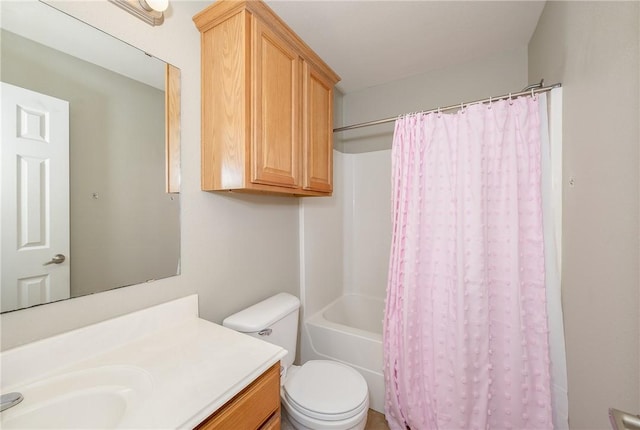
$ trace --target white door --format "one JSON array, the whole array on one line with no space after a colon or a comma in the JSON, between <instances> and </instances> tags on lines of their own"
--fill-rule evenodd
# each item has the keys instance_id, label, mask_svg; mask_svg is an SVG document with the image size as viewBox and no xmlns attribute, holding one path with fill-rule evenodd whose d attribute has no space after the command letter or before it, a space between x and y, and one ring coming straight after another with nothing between
<instances>
[{"instance_id":1,"label":"white door","mask_svg":"<svg viewBox=\"0 0 640 430\"><path fill-rule=\"evenodd\" d=\"M0 83L1 113L0 171L1 193L0 205L1 215L0 231L1 235L1 310L6 311L62 299L70 297L69 226L69 103L65 101L5 83Z\"/></svg>"}]
</instances>

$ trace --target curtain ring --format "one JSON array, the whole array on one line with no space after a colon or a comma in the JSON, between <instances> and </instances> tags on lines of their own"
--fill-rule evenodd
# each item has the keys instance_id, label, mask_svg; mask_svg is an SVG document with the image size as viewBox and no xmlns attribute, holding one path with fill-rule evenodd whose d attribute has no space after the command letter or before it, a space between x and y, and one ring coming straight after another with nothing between
<instances>
[{"instance_id":1,"label":"curtain ring","mask_svg":"<svg viewBox=\"0 0 640 430\"><path fill-rule=\"evenodd\" d=\"M439 106L437 109L437 115L439 119L441 116L441 109Z\"/></svg>"},{"instance_id":2,"label":"curtain ring","mask_svg":"<svg viewBox=\"0 0 640 430\"><path fill-rule=\"evenodd\" d=\"M464 107L463 102L461 102L460 107L460 113L464 113Z\"/></svg>"},{"instance_id":3,"label":"curtain ring","mask_svg":"<svg viewBox=\"0 0 640 430\"><path fill-rule=\"evenodd\" d=\"M490 95L489 100L489 104L488 109L491 109L492 107L492 98Z\"/></svg>"},{"instance_id":4,"label":"curtain ring","mask_svg":"<svg viewBox=\"0 0 640 430\"><path fill-rule=\"evenodd\" d=\"M509 104L512 105L513 105L512 94L513 93L509 93L508 100L509 100Z\"/></svg>"}]
</instances>

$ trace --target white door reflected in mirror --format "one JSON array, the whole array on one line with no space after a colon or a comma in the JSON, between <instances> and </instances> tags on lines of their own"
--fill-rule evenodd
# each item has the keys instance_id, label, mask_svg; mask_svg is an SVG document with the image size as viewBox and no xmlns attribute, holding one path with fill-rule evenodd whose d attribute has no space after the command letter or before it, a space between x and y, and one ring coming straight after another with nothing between
<instances>
[{"instance_id":1,"label":"white door reflected in mirror","mask_svg":"<svg viewBox=\"0 0 640 430\"><path fill-rule=\"evenodd\" d=\"M0 83L2 94L2 140L1 155L3 176L2 187L2 218L0 229L2 236L1 295L1 311L7 311L63 299L70 297L70 269L68 261L54 261L58 255L69 256L70 241L69 230L69 102L5 83Z\"/></svg>"},{"instance_id":2,"label":"white door reflected in mirror","mask_svg":"<svg viewBox=\"0 0 640 430\"><path fill-rule=\"evenodd\" d=\"M52 276L68 269L70 281L70 298L77 297L173 276L180 272L180 218L179 171L180 117L179 70L150 55L40 1L0 1L0 62L2 66L2 82L67 101L69 106L68 128L69 140L68 166L68 228L72 253L55 246L43 249L37 264L41 272L23 283L24 294L20 304L11 305L3 293L1 311L8 311L43 302L50 286L43 275ZM42 115L27 115L27 121L33 121L35 138L40 133L52 133L45 127L40 128ZM2 258L6 249L16 250L17 238L8 238L2 226ZM45 225L47 234L59 231L57 224L30 223L30 228ZM7 173L2 166L0 184L15 182L15 169L9 178L3 177ZM67 261L45 265L58 254L64 255ZM13 210L0 199L1 212ZM167 69L171 69L172 81L166 83ZM47 300L55 301L61 297L53 294ZM29 202L30 215L36 215ZM25 294L35 296L32 301Z\"/></svg>"}]
</instances>

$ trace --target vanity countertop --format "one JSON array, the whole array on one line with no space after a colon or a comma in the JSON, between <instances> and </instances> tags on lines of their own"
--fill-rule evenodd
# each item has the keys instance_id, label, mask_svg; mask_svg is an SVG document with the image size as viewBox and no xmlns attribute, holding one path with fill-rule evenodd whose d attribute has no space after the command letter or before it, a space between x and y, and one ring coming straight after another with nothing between
<instances>
[{"instance_id":1,"label":"vanity countertop","mask_svg":"<svg viewBox=\"0 0 640 430\"><path fill-rule=\"evenodd\" d=\"M204 320L197 317L197 296L182 299L3 352L0 356L3 371L2 392L19 391L25 395L25 401L2 413L2 427L11 427L11 421L19 422L20 415L56 402L61 398L69 397L68 391L111 396L111 390L118 390L118 397L126 400L125 416L113 423L113 428L191 428L200 423L286 354L282 348ZM82 419L79 403L71 408ZM97 386L82 387L82 380L90 381ZM87 410L87 420L96 415L95 411ZM54 394L51 400L43 397L47 391ZM106 387L104 393L95 394L99 387Z\"/></svg>"}]
</instances>

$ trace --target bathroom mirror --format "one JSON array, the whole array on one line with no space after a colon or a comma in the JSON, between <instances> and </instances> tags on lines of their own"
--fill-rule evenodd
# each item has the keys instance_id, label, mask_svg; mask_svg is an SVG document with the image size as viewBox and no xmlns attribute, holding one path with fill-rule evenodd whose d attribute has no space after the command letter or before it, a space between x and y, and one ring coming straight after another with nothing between
<instances>
[{"instance_id":1,"label":"bathroom mirror","mask_svg":"<svg viewBox=\"0 0 640 430\"><path fill-rule=\"evenodd\" d=\"M0 73L2 106L1 199L1 308L3 312L178 275L180 271L180 260L179 137L179 70L143 52L40 1L1 1L0 6Z\"/></svg>"}]
</instances>

